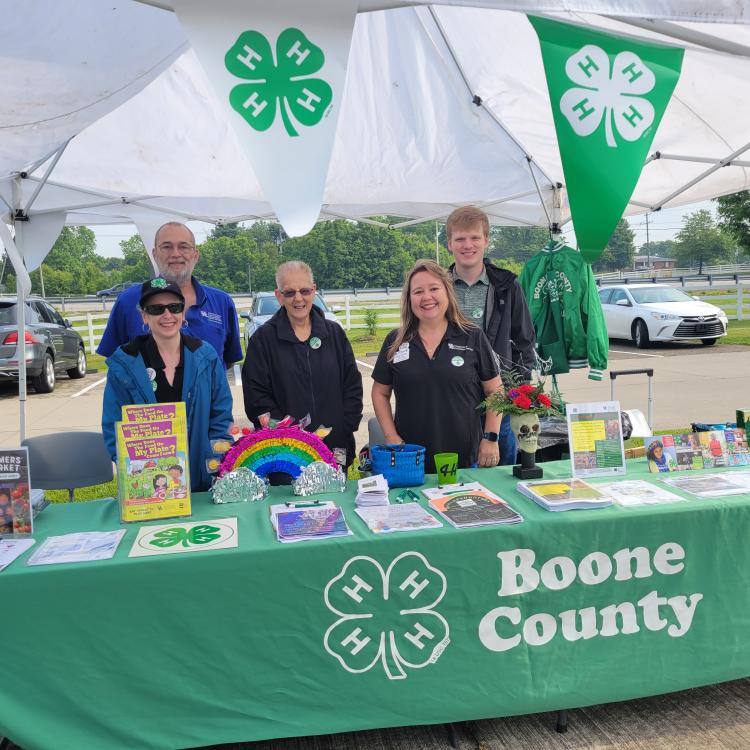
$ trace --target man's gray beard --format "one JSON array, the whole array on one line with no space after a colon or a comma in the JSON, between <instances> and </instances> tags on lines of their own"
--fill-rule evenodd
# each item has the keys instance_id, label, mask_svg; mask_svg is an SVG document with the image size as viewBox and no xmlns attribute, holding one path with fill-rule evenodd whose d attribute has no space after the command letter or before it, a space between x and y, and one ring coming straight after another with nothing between
<instances>
[{"instance_id":1,"label":"man's gray beard","mask_svg":"<svg viewBox=\"0 0 750 750\"><path fill-rule=\"evenodd\" d=\"M173 272L170 272L168 268L159 268L159 273L161 277L167 280L167 282L177 284L175 285L181 286L186 283L191 279L193 269L187 269L182 273L178 274Z\"/></svg>"}]
</instances>

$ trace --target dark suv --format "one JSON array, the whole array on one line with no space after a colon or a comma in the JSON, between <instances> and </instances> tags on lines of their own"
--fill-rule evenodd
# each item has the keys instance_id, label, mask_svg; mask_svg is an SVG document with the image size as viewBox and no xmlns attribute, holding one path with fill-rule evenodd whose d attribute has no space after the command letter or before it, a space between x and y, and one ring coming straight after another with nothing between
<instances>
[{"instance_id":1,"label":"dark suv","mask_svg":"<svg viewBox=\"0 0 750 750\"><path fill-rule=\"evenodd\" d=\"M57 372L66 372L70 378L82 378L86 375L87 364L84 344L82 338L61 315L42 298L30 297L26 300L25 331L25 348L27 375L36 392L49 393L54 390ZM18 306L16 297L0 297L0 379L18 379L18 347L17 318Z\"/></svg>"}]
</instances>

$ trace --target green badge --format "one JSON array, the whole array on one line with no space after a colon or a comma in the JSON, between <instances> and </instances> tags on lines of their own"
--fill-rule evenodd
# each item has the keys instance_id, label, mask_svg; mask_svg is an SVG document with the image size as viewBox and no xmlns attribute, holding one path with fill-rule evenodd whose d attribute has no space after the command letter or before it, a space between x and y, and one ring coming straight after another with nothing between
<instances>
[{"instance_id":1,"label":"green badge","mask_svg":"<svg viewBox=\"0 0 750 750\"><path fill-rule=\"evenodd\" d=\"M482 309L478 307L473 309L471 315L473 319L478 319L482 318L484 313L483 309Z\"/></svg>"},{"instance_id":2,"label":"green badge","mask_svg":"<svg viewBox=\"0 0 750 750\"><path fill-rule=\"evenodd\" d=\"M321 341L318 337L314 336L310 338L309 343L310 347L315 350L321 347Z\"/></svg>"},{"instance_id":3,"label":"green badge","mask_svg":"<svg viewBox=\"0 0 750 750\"><path fill-rule=\"evenodd\" d=\"M304 33L296 28L287 28L277 37L275 59L269 40L258 31L245 30L225 55L225 66L229 73L248 82L233 87L228 98L233 109L240 114L253 129L262 132L270 128L279 113L287 134L293 138L299 135L295 125L312 126L320 123L331 104L334 95L331 87L325 80L312 76L324 67L325 57L323 50L308 40Z\"/></svg>"},{"instance_id":4,"label":"green badge","mask_svg":"<svg viewBox=\"0 0 750 750\"><path fill-rule=\"evenodd\" d=\"M167 287L168 283L165 279L157 277L151 281L150 287L155 288L162 289Z\"/></svg>"},{"instance_id":5,"label":"green badge","mask_svg":"<svg viewBox=\"0 0 750 750\"><path fill-rule=\"evenodd\" d=\"M155 380L154 380L152 381L151 382L152 390L155 392L157 389L157 384Z\"/></svg>"},{"instance_id":6,"label":"green badge","mask_svg":"<svg viewBox=\"0 0 750 750\"><path fill-rule=\"evenodd\" d=\"M454 356L451 360L451 364L456 367L460 367L464 364L464 360L463 357L459 356Z\"/></svg>"}]
</instances>

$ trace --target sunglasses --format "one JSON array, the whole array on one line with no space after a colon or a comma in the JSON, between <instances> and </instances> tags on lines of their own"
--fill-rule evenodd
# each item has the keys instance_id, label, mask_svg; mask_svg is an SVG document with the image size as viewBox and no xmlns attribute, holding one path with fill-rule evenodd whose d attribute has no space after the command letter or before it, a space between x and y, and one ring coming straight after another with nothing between
<instances>
[{"instance_id":1,"label":"sunglasses","mask_svg":"<svg viewBox=\"0 0 750 750\"><path fill-rule=\"evenodd\" d=\"M159 304L147 304L143 309L147 314L155 316L160 316L167 310L174 315L183 312L185 306L183 302L173 302L175 303Z\"/></svg>"},{"instance_id":2,"label":"sunglasses","mask_svg":"<svg viewBox=\"0 0 750 750\"><path fill-rule=\"evenodd\" d=\"M314 289L310 288L302 288L298 290L290 289L280 290L280 294L287 299L291 299L295 297L297 293L304 297L309 297L314 293Z\"/></svg>"}]
</instances>

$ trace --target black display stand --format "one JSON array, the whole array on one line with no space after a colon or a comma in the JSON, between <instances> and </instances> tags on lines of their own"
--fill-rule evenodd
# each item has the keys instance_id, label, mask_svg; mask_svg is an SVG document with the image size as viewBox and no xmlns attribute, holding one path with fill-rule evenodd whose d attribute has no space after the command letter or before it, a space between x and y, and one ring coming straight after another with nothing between
<instances>
[{"instance_id":1,"label":"black display stand","mask_svg":"<svg viewBox=\"0 0 750 750\"><path fill-rule=\"evenodd\" d=\"M535 464L535 454L524 451L519 451L521 459L521 464L513 466L513 475L522 480L537 479L543 477L543 469L539 467Z\"/></svg>"}]
</instances>

